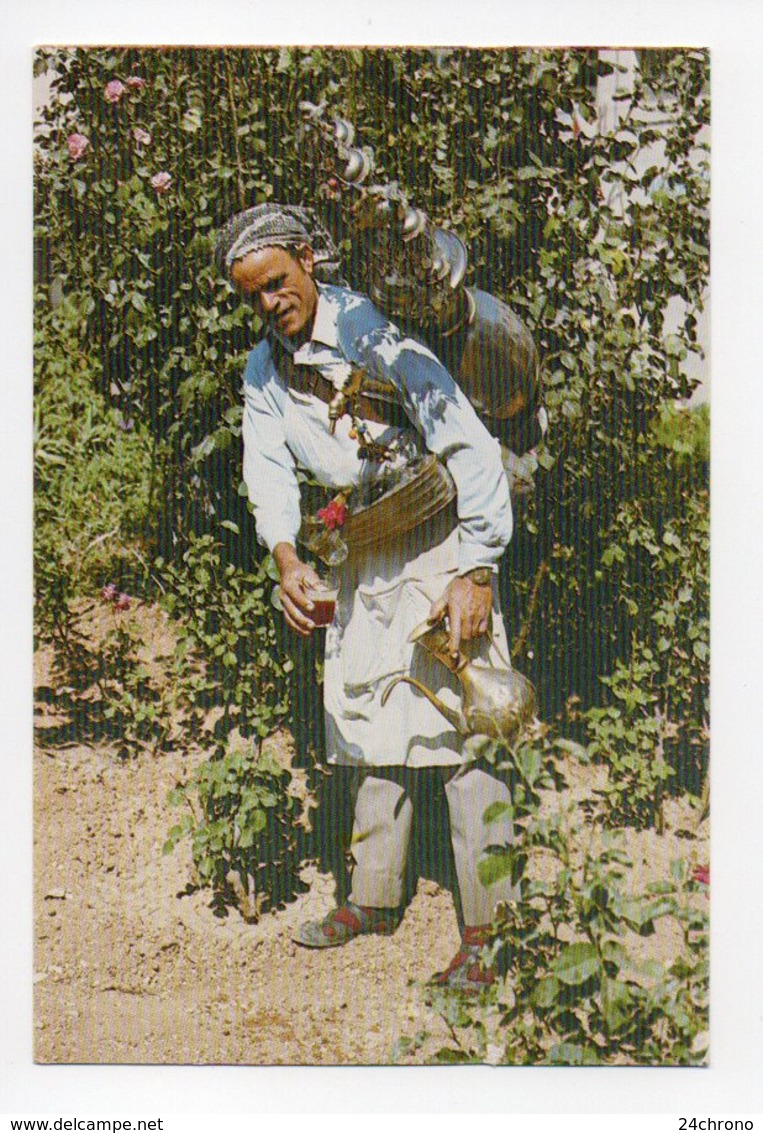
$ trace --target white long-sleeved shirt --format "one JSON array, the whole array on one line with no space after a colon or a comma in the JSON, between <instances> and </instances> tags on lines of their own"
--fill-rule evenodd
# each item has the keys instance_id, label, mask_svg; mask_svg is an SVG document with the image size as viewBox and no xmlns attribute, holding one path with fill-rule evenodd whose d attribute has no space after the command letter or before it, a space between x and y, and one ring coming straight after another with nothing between
<instances>
[{"instance_id":1,"label":"white long-sleeved shirt","mask_svg":"<svg viewBox=\"0 0 763 1133\"><path fill-rule=\"evenodd\" d=\"M464 394L437 358L417 340L405 335L384 317L367 298L343 288L320 286L312 337L296 351L287 340L282 340L295 365L310 365L338 388L356 365L364 367L369 376L392 384L400 391L405 409L425 448L443 460L456 485L459 528L459 574L483 565L495 568L512 534L512 513L499 444L487 431ZM348 436L351 424L347 416L338 421L333 435L329 432L328 406L319 398L289 388L278 373L266 338L250 353L244 377L244 474L259 539L271 550L280 542L295 544L301 521L297 465L304 467L330 489L352 488L380 474L378 464L358 457L358 442ZM387 442L397 429L369 422L369 432Z\"/></svg>"}]
</instances>

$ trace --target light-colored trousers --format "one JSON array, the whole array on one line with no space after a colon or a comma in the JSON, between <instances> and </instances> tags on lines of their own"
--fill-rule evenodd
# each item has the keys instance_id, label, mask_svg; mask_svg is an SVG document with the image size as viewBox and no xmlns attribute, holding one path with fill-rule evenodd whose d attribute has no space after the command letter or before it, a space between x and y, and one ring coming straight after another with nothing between
<instances>
[{"instance_id":1,"label":"light-colored trousers","mask_svg":"<svg viewBox=\"0 0 763 1133\"><path fill-rule=\"evenodd\" d=\"M351 850L354 863L350 898L355 904L376 908L397 908L401 903L410 834L417 794L423 777L416 769L392 767L357 770L353 785L356 794ZM483 766L440 766L448 808L454 860L464 922L468 927L491 923L496 902L516 900L518 891L507 877L486 888L479 879L477 866L490 847L502 847L514 841L514 830L510 815L503 814L494 822L484 823L485 810L495 802L511 804L510 792L504 780Z\"/></svg>"}]
</instances>

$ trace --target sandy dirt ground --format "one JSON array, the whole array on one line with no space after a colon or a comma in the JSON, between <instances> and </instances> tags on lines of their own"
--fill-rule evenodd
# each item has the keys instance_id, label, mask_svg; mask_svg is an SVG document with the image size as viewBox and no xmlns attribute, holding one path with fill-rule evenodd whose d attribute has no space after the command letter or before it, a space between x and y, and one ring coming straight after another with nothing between
<instances>
[{"instance_id":1,"label":"sandy dirt ground","mask_svg":"<svg viewBox=\"0 0 763 1133\"><path fill-rule=\"evenodd\" d=\"M349 1064L388 1063L397 1037L433 1023L417 985L448 962L459 941L450 894L424 881L394 938L364 937L341 949L310 951L291 943L290 933L305 918L323 915L333 906L333 879L308 867L304 873L310 889L285 908L249 925L233 910L227 918L216 916L207 891L187 893L191 858L183 847L164 857L161 846L174 814L164 801L181 771L172 757L118 766L96 751L75 747L36 759L36 1059L41 1062L96 1063Z\"/></svg>"},{"instance_id":2,"label":"sandy dirt ground","mask_svg":"<svg viewBox=\"0 0 763 1133\"><path fill-rule=\"evenodd\" d=\"M387 1064L400 1056L395 1047L401 1036L426 1032L429 1037L402 1057L403 1062L426 1063L449 1039L447 1024L426 1006L424 984L432 973L445 967L459 944L451 893L432 880L422 879L401 926L392 938L362 937L341 948L313 952L292 944L291 933L302 920L323 915L334 905L334 880L312 863L304 866L305 891L283 909L267 913L256 924L246 923L235 910L220 918L206 890L192 889L190 849L183 845L165 857L161 848L177 814L167 803L167 793L188 770L188 758L179 753L120 761L108 747L72 744L40 747L35 752L35 1058L42 1063L122 1063L272 1065ZM666 875L671 856L707 861L705 838L688 843L669 833L657 846L652 833L634 836L630 848L647 877ZM49 706L40 703L37 713L38 730L57 722ZM683 817L675 809L668 814L669 829L680 827ZM676 944L667 936L657 943L665 956ZM41 656L38 683L47 677L47 658ZM589 792L591 784L573 784L572 791Z\"/></svg>"}]
</instances>

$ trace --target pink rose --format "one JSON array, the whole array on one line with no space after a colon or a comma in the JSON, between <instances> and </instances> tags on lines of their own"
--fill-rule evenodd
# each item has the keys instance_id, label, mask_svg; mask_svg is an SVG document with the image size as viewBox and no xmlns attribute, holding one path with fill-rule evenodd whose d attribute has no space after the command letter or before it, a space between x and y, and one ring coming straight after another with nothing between
<instances>
[{"instance_id":1,"label":"pink rose","mask_svg":"<svg viewBox=\"0 0 763 1133\"><path fill-rule=\"evenodd\" d=\"M115 104L118 103L127 90L125 86L120 80L113 80L106 84L104 91L104 96L107 101Z\"/></svg>"},{"instance_id":2,"label":"pink rose","mask_svg":"<svg viewBox=\"0 0 763 1133\"><path fill-rule=\"evenodd\" d=\"M118 598L115 600L114 605L117 610L124 611L128 610L130 608L131 602L130 596L125 593L120 593Z\"/></svg>"},{"instance_id":3,"label":"pink rose","mask_svg":"<svg viewBox=\"0 0 763 1133\"><path fill-rule=\"evenodd\" d=\"M151 145L151 135L145 130L137 126L133 128L133 137L136 142L143 145Z\"/></svg>"},{"instance_id":4,"label":"pink rose","mask_svg":"<svg viewBox=\"0 0 763 1133\"><path fill-rule=\"evenodd\" d=\"M151 179L151 184L157 193L163 193L168 190L172 180L170 173L166 171L161 171L153 176Z\"/></svg>"},{"instance_id":5,"label":"pink rose","mask_svg":"<svg viewBox=\"0 0 763 1133\"><path fill-rule=\"evenodd\" d=\"M106 602L114 602L117 597L117 589L114 583L110 583L102 588L101 594L102 600Z\"/></svg>"},{"instance_id":6,"label":"pink rose","mask_svg":"<svg viewBox=\"0 0 763 1133\"><path fill-rule=\"evenodd\" d=\"M142 89L146 85L146 81L142 77L135 75L130 75L125 80L127 87L138 89Z\"/></svg>"},{"instance_id":7,"label":"pink rose","mask_svg":"<svg viewBox=\"0 0 763 1133\"><path fill-rule=\"evenodd\" d=\"M348 510L346 504L334 498L325 508L317 510L317 518L322 521L327 528L332 531L344 525L347 515Z\"/></svg>"},{"instance_id":8,"label":"pink rose","mask_svg":"<svg viewBox=\"0 0 763 1133\"><path fill-rule=\"evenodd\" d=\"M67 138L66 142L69 154L73 161L80 160L83 156L90 144L87 137L78 133L74 133Z\"/></svg>"}]
</instances>

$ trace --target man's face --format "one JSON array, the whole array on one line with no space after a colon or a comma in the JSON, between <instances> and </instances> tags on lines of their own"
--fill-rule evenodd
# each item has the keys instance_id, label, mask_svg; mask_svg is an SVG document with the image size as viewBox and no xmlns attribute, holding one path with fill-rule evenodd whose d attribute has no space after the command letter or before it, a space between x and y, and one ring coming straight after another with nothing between
<instances>
[{"instance_id":1,"label":"man's face","mask_svg":"<svg viewBox=\"0 0 763 1133\"><path fill-rule=\"evenodd\" d=\"M317 302L317 291L313 278L313 253L307 246L293 255L284 248L270 247L249 254L232 265L231 278L238 290L251 301L265 322L285 336L302 342L309 337Z\"/></svg>"}]
</instances>

